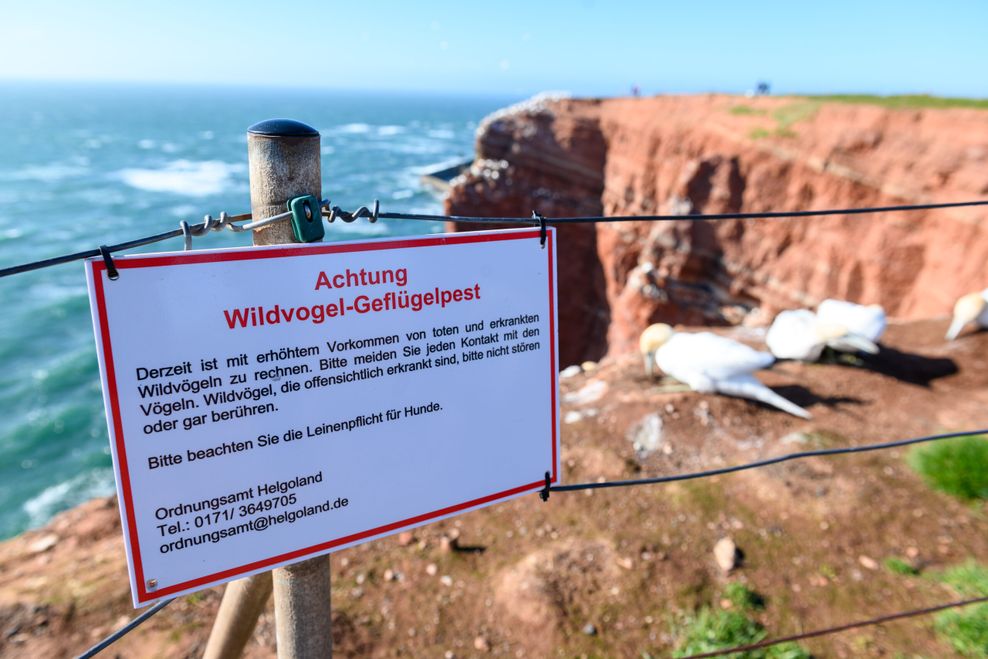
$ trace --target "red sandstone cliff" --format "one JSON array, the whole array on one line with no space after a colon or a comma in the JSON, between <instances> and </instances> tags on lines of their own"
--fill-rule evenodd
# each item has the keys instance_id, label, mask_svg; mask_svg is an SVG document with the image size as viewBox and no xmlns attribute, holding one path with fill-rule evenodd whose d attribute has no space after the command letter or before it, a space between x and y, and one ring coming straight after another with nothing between
<instances>
[{"instance_id":1,"label":"red sandstone cliff","mask_svg":"<svg viewBox=\"0 0 988 659\"><path fill-rule=\"evenodd\" d=\"M801 98L742 98L714 95L707 96L530 102L488 118L478 131L477 160L470 172L456 182L445 204L449 214L529 215L534 208L546 216L790 210L979 199L988 196L988 111L960 109L895 110L864 104L825 103ZM748 318L755 322L782 308L813 305L828 295L883 305L894 317L915 318L948 314L957 296L988 285L988 211L979 208L789 220L599 224L563 227L560 232L560 348L562 365L631 349L642 327L654 321L693 324L733 324Z\"/></svg>"}]
</instances>

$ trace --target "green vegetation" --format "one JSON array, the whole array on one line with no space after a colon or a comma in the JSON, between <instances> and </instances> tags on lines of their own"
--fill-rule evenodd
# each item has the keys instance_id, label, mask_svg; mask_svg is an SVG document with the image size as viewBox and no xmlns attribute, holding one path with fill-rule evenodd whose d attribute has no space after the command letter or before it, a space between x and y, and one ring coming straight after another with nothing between
<instances>
[{"instance_id":1,"label":"green vegetation","mask_svg":"<svg viewBox=\"0 0 988 659\"><path fill-rule=\"evenodd\" d=\"M916 576L921 572L916 567L904 560L897 557L889 557L884 562L887 569L893 573L905 576Z\"/></svg>"},{"instance_id":2,"label":"green vegetation","mask_svg":"<svg viewBox=\"0 0 988 659\"><path fill-rule=\"evenodd\" d=\"M928 95L903 95L885 96L854 94L839 94L835 95L823 95L806 97L818 101L876 105L892 109L919 109L930 108L934 109L949 108L988 109L988 99L956 98L940 97Z\"/></svg>"},{"instance_id":3,"label":"green vegetation","mask_svg":"<svg viewBox=\"0 0 988 659\"><path fill-rule=\"evenodd\" d=\"M766 635L764 627L746 614L751 611L763 609L766 604L763 597L740 583L732 582L725 587L724 598L731 602L733 609L727 610L704 607L695 615L686 617L677 631L680 640L673 657L684 657L694 654L755 643L764 639ZM760 650L733 654L728 656L745 659L810 659L811 655L795 643L785 643Z\"/></svg>"},{"instance_id":4,"label":"green vegetation","mask_svg":"<svg viewBox=\"0 0 988 659\"><path fill-rule=\"evenodd\" d=\"M756 128L748 134L754 139L759 139L767 137L775 137L788 138L795 137L796 133L792 128L794 124L813 117L818 111L822 103L815 100L804 100L787 104L778 108L771 113L776 122L775 129Z\"/></svg>"},{"instance_id":5,"label":"green vegetation","mask_svg":"<svg viewBox=\"0 0 988 659\"><path fill-rule=\"evenodd\" d=\"M971 657L988 657L988 604L978 605L944 611L936 616L934 625L936 632L954 648L961 655ZM951 568L936 576L938 580L949 585L962 595L969 597L988 596L988 569L972 560Z\"/></svg>"},{"instance_id":6,"label":"green vegetation","mask_svg":"<svg viewBox=\"0 0 988 659\"><path fill-rule=\"evenodd\" d=\"M737 609L741 611L761 610L765 608L765 601L763 596L747 587L739 582L731 582L725 587L724 594L724 598L729 601Z\"/></svg>"},{"instance_id":7,"label":"green vegetation","mask_svg":"<svg viewBox=\"0 0 988 659\"><path fill-rule=\"evenodd\" d=\"M970 597L977 597L988 596L988 567L982 566L973 559L962 564L954 566L934 576L937 580L950 586L963 596Z\"/></svg>"},{"instance_id":8,"label":"green vegetation","mask_svg":"<svg viewBox=\"0 0 988 659\"><path fill-rule=\"evenodd\" d=\"M966 500L988 499L988 442L984 436L977 434L915 447L910 453L908 460L913 469L917 471L931 487Z\"/></svg>"},{"instance_id":9,"label":"green vegetation","mask_svg":"<svg viewBox=\"0 0 988 659\"><path fill-rule=\"evenodd\" d=\"M962 655L970 657L988 657L988 605L979 605L968 609L958 609L945 611L936 617L934 626L937 633L950 643L953 648Z\"/></svg>"},{"instance_id":10,"label":"green vegetation","mask_svg":"<svg viewBox=\"0 0 988 659\"><path fill-rule=\"evenodd\" d=\"M822 103L815 101L805 101L788 104L779 108L772 113L778 124L776 132L783 131L790 131L791 126L800 121L812 118L818 111Z\"/></svg>"},{"instance_id":11,"label":"green vegetation","mask_svg":"<svg viewBox=\"0 0 988 659\"><path fill-rule=\"evenodd\" d=\"M886 96L854 94L802 96L800 100L789 103L774 110L771 114L777 125L773 128L760 127L750 131L749 137L756 140L770 137L787 138L795 137L794 124L814 116L824 103L870 104L892 109L928 109L961 108L988 110L988 99L958 98L939 97L928 95L904 95ZM766 110L740 104L729 108L730 115L768 115Z\"/></svg>"},{"instance_id":12,"label":"green vegetation","mask_svg":"<svg viewBox=\"0 0 988 659\"><path fill-rule=\"evenodd\" d=\"M767 110L756 108L746 105L737 105L729 108L729 113L733 115L742 116L750 115L753 116L763 116L767 114Z\"/></svg>"}]
</instances>

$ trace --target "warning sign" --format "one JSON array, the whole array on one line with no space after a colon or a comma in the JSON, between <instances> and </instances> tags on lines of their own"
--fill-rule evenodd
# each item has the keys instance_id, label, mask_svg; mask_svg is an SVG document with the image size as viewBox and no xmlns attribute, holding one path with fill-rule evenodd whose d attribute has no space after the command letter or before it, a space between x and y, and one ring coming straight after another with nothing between
<instances>
[{"instance_id":1,"label":"warning sign","mask_svg":"<svg viewBox=\"0 0 988 659\"><path fill-rule=\"evenodd\" d=\"M119 500L135 605L185 593L331 551L533 491L558 480L555 235L550 229L543 249L538 230L523 229L345 243L139 255L115 259L120 278L110 280L103 260L87 261L87 272Z\"/></svg>"}]
</instances>

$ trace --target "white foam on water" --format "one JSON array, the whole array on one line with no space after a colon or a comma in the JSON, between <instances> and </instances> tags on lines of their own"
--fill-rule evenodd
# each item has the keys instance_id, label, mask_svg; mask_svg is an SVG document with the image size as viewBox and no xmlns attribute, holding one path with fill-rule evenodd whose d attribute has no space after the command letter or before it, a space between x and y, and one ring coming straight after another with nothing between
<instances>
[{"instance_id":1,"label":"white foam on water","mask_svg":"<svg viewBox=\"0 0 988 659\"><path fill-rule=\"evenodd\" d=\"M350 123L336 127L332 130L336 132L348 134L361 134L369 132L371 128L367 123Z\"/></svg>"},{"instance_id":2,"label":"white foam on water","mask_svg":"<svg viewBox=\"0 0 988 659\"><path fill-rule=\"evenodd\" d=\"M14 181L37 181L45 183L50 183L85 175L89 172L88 167L58 163L52 163L45 165L30 165L17 170L0 173L0 179Z\"/></svg>"},{"instance_id":3,"label":"white foam on water","mask_svg":"<svg viewBox=\"0 0 988 659\"><path fill-rule=\"evenodd\" d=\"M176 217L187 219L194 218L201 214L201 208L198 207L192 204L180 204L169 209L170 214Z\"/></svg>"},{"instance_id":4,"label":"white foam on water","mask_svg":"<svg viewBox=\"0 0 988 659\"><path fill-rule=\"evenodd\" d=\"M418 155L432 155L442 153L447 149L443 144L423 140L416 142L406 142L390 145L389 144L387 150L403 154Z\"/></svg>"},{"instance_id":5,"label":"white foam on water","mask_svg":"<svg viewBox=\"0 0 988 659\"><path fill-rule=\"evenodd\" d=\"M439 128L441 129L433 129L428 131L427 133L429 137L440 139L451 139L455 138L455 132L449 129Z\"/></svg>"},{"instance_id":6,"label":"white foam on water","mask_svg":"<svg viewBox=\"0 0 988 659\"><path fill-rule=\"evenodd\" d=\"M164 168L158 169L130 168L118 171L117 175L125 184L141 190L153 192L163 192L196 197L202 197L221 193L229 187L233 174L243 172L245 168L244 164L228 163L216 160L202 161L192 161L181 159L167 164Z\"/></svg>"},{"instance_id":7,"label":"white foam on water","mask_svg":"<svg viewBox=\"0 0 988 659\"><path fill-rule=\"evenodd\" d=\"M29 518L29 527L33 528L44 524L56 513L96 497L106 496L113 493L114 489L112 469L104 468L81 474L61 483L49 487L23 504L22 508Z\"/></svg>"},{"instance_id":8,"label":"white foam on water","mask_svg":"<svg viewBox=\"0 0 988 659\"><path fill-rule=\"evenodd\" d=\"M147 150L152 149L156 146L155 140L151 139L140 139L137 144L139 148Z\"/></svg>"},{"instance_id":9,"label":"white foam on water","mask_svg":"<svg viewBox=\"0 0 988 659\"><path fill-rule=\"evenodd\" d=\"M384 126L379 126L377 129L377 134L380 136L391 136L399 134L405 131L405 129L403 126L395 125L386 125Z\"/></svg>"}]
</instances>

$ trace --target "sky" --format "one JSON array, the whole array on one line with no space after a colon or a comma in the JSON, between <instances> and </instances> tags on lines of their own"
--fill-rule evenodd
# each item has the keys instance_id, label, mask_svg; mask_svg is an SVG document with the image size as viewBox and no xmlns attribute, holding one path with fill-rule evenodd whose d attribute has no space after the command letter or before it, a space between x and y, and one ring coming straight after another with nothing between
<instances>
[{"instance_id":1,"label":"sky","mask_svg":"<svg viewBox=\"0 0 988 659\"><path fill-rule=\"evenodd\" d=\"M263 2L248 0L92 0L73 2L0 0L0 79L145 82L280 86L363 90L525 95L546 90L568 91L580 95L622 95L637 85L644 94L715 91L742 92L764 79L778 93L929 93L952 96L988 97L988 3L981 0L773 2L740 1L660 2L500 0L496 2L400 2L291 0Z\"/></svg>"}]
</instances>

